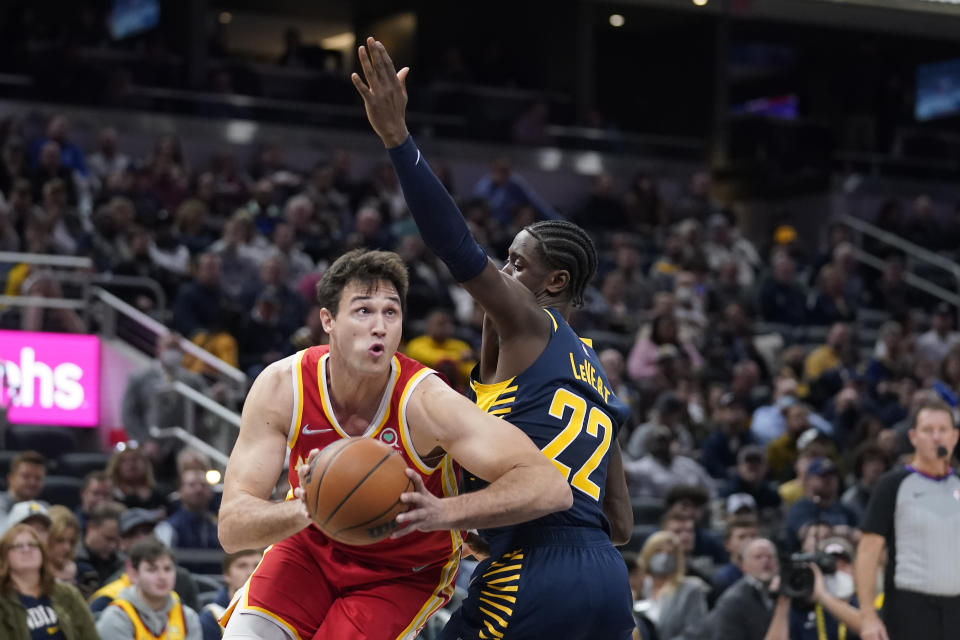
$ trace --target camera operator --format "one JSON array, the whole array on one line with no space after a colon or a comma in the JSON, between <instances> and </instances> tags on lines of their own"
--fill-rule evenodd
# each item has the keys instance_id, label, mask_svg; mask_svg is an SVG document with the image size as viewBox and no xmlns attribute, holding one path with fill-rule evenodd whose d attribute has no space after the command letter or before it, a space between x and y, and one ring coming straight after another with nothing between
<instances>
[{"instance_id":1,"label":"camera operator","mask_svg":"<svg viewBox=\"0 0 960 640\"><path fill-rule=\"evenodd\" d=\"M800 580L804 585L802 596L793 598L789 616L789 640L854 640L860 627L858 609L851 603L854 593L853 547L846 538L834 537L822 541L818 547L820 553L812 554L815 559L796 568L802 573L807 573ZM782 575L781 584L791 581L789 575ZM781 591L789 590L782 587Z\"/></svg>"},{"instance_id":2,"label":"camera operator","mask_svg":"<svg viewBox=\"0 0 960 640\"><path fill-rule=\"evenodd\" d=\"M711 640L788 640L788 619L790 598L775 593L779 582L777 552L773 543L769 539L757 538L748 543L743 550L742 568L745 575L723 593L710 617L711 624L710 635Z\"/></svg>"},{"instance_id":3,"label":"camera operator","mask_svg":"<svg viewBox=\"0 0 960 640\"><path fill-rule=\"evenodd\" d=\"M916 452L909 465L886 473L874 488L861 529L863 533L856 560L856 580L863 640L943 640L956 637L960 629L960 531L960 480L949 465L959 435L951 408L940 400L927 400L916 407L908 437ZM885 575L882 621L873 608L877 567L885 545L888 551Z\"/></svg>"}]
</instances>

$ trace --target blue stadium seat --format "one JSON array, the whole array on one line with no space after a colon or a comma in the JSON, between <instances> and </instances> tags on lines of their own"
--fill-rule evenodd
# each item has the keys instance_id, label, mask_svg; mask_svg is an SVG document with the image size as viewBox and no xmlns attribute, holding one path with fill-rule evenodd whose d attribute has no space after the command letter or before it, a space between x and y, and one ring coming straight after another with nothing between
<instances>
[{"instance_id":1,"label":"blue stadium seat","mask_svg":"<svg viewBox=\"0 0 960 640\"><path fill-rule=\"evenodd\" d=\"M658 498L643 497L635 498L631 500L633 511L634 525L657 524L666 509L666 505L664 501Z\"/></svg>"},{"instance_id":2,"label":"blue stadium seat","mask_svg":"<svg viewBox=\"0 0 960 640\"><path fill-rule=\"evenodd\" d=\"M43 489L40 495L40 499L46 501L52 505L62 505L67 507L72 510L79 506L80 502L80 495L83 483L81 479L70 476L65 476L54 475L45 477Z\"/></svg>"},{"instance_id":3,"label":"blue stadium seat","mask_svg":"<svg viewBox=\"0 0 960 640\"><path fill-rule=\"evenodd\" d=\"M102 452L70 452L62 455L58 458L56 469L59 475L72 476L80 478L85 477L88 473L105 470L111 456L111 454Z\"/></svg>"},{"instance_id":4,"label":"blue stadium seat","mask_svg":"<svg viewBox=\"0 0 960 640\"><path fill-rule=\"evenodd\" d=\"M77 450L77 442L75 434L68 428L57 427L14 425L8 430L6 436L6 449L19 451L32 450L39 452L49 459L58 459L62 454Z\"/></svg>"}]
</instances>

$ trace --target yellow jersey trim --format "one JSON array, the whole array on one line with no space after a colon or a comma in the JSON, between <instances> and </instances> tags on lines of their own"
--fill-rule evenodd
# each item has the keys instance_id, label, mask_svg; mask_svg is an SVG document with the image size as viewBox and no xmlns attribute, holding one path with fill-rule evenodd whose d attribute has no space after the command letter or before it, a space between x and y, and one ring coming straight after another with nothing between
<instances>
[{"instance_id":1,"label":"yellow jersey trim","mask_svg":"<svg viewBox=\"0 0 960 640\"><path fill-rule=\"evenodd\" d=\"M300 427L302 419L303 405L303 396L302 360L307 350L302 350L294 356L292 375L292 382L294 394L292 416L289 435L288 433L288 448L293 449L299 436Z\"/></svg>"},{"instance_id":2,"label":"yellow jersey trim","mask_svg":"<svg viewBox=\"0 0 960 640\"><path fill-rule=\"evenodd\" d=\"M424 368L413 375L408 381L401 395L399 406L399 428L401 440L404 449L418 470L425 475L430 475L442 464L442 460L435 468L427 466L416 451L413 445L406 419L406 406L415 388L429 375L435 373L432 369Z\"/></svg>"},{"instance_id":3,"label":"yellow jersey trim","mask_svg":"<svg viewBox=\"0 0 960 640\"><path fill-rule=\"evenodd\" d=\"M543 310L550 318L553 325L553 330L556 331L558 330L558 324L556 319L552 312L548 309L544 308Z\"/></svg>"},{"instance_id":4,"label":"yellow jersey trim","mask_svg":"<svg viewBox=\"0 0 960 640\"><path fill-rule=\"evenodd\" d=\"M498 407L494 410L495 405L507 404L508 401L513 402L516 398L515 392L519 389L518 385L513 384L515 380L515 376L501 382L487 384L472 380L470 384L476 396L476 405L484 411L488 413L497 414L497 412L509 412L510 407L504 406Z\"/></svg>"}]
</instances>

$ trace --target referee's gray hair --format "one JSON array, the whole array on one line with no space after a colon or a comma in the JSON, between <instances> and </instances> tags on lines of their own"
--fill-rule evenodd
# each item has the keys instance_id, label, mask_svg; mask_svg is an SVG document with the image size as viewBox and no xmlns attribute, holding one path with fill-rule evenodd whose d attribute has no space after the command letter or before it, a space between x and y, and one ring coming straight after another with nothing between
<instances>
[{"instance_id":1,"label":"referee's gray hair","mask_svg":"<svg viewBox=\"0 0 960 640\"><path fill-rule=\"evenodd\" d=\"M924 400L917 405L911 417L911 422L910 429L915 429L917 425L917 420L920 413L925 410L930 411L937 411L944 412L950 416L951 424L955 429L958 428L956 416L954 408L938 397Z\"/></svg>"}]
</instances>

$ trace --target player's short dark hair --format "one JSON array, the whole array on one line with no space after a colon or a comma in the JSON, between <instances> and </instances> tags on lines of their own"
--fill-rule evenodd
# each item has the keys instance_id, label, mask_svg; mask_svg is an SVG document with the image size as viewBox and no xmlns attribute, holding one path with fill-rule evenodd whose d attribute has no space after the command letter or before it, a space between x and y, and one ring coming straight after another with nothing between
<instances>
[{"instance_id":1,"label":"player's short dark hair","mask_svg":"<svg viewBox=\"0 0 960 640\"><path fill-rule=\"evenodd\" d=\"M38 452L29 450L20 453L14 457L11 463L9 473L14 474L22 464L30 464L42 466L46 469L46 458Z\"/></svg>"},{"instance_id":2,"label":"player's short dark hair","mask_svg":"<svg viewBox=\"0 0 960 640\"><path fill-rule=\"evenodd\" d=\"M957 425L952 407L942 400L938 398L930 398L919 403L912 415L910 429L916 429L918 417L922 411L933 411L944 412L950 417L951 425L957 429Z\"/></svg>"},{"instance_id":3,"label":"player's short dark hair","mask_svg":"<svg viewBox=\"0 0 960 640\"><path fill-rule=\"evenodd\" d=\"M585 289L596 273L598 261L597 253L594 243L585 230L573 223L561 220L549 220L537 222L525 227L526 231L538 241L537 246L539 253L550 268L566 270L569 274L570 278L567 290L574 307L583 307L583 296Z\"/></svg>"},{"instance_id":4,"label":"player's short dark hair","mask_svg":"<svg viewBox=\"0 0 960 640\"><path fill-rule=\"evenodd\" d=\"M249 549L231 553L225 554L222 563L222 569L224 574L226 574L235 562L241 558L251 555L262 556L263 550L261 549Z\"/></svg>"},{"instance_id":5,"label":"player's short dark hair","mask_svg":"<svg viewBox=\"0 0 960 640\"><path fill-rule=\"evenodd\" d=\"M724 534L725 535L724 540L729 542L735 530L746 528L758 528L759 525L758 520L754 515L747 514L730 517L727 521Z\"/></svg>"},{"instance_id":6,"label":"player's short dark hair","mask_svg":"<svg viewBox=\"0 0 960 640\"><path fill-rule=\"evenodd\" d=\"M355 249L340 256L326 271L317 284L317 302L336 316L343 290L352 282L374 285L381 281L390 282L396 289L401 301L401 306L404 311L409 281L408 270L401 257L394 252L362 249Z\"/></svg>"},{"instance_id":7,"label":"player's short dark hair","mask_svg":"<svg viewBox=\"0 0 960 640\"><path fill-rule=\"evenodd\" d=\"M131 565L134 570L139 570L141 563L145 562L150 563L156 562L159 558L168 557L173 561L173 553L168 547L153 536L149 536L132 545L127 555Z\"/></svg>"}]
</instances>

